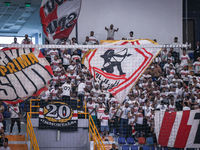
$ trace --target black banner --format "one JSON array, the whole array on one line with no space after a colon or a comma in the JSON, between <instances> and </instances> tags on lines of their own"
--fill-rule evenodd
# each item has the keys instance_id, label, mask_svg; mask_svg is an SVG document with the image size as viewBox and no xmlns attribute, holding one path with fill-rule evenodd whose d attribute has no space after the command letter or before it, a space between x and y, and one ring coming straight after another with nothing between
<instances>
[{"instance_id":1,"label":"black banner","mask_svg":"<svg viewBox=\"0 0 200 150\"><path fill-rule=\"evenodd\" d=\"M77 101L73 100L58 101L50 102L45 102L41 100L40 104L39 117L39 129L56 129L66 131L77 131L78 122Z\"/></svg>"}]
</instances>

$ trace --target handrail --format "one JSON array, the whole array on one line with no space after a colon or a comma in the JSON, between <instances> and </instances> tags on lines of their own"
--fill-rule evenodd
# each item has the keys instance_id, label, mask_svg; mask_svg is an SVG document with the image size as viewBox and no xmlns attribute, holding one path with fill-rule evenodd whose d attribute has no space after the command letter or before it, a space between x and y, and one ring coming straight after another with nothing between
<instances>
[{"instance_id":1,"label":"handrail","mask_svg":"<svg viewBox=\"0 0 200 150\"><path fill-rule=\"evenodd\" d=\"M98 150L106 150L106 149L103 142L101 138L94 122L93 119L89 113L88 112L89 116L89 134L90 132L93 136L94 144L94 149L96 144Z\"/></svg>"},{"instance_id":2,"label":"handrail","mask_svg":"<svg viewBox=\"0 0 200 150\"><path fill-rule=\"evenodd\" d=\"M85 107L84 105L85 112L82 113L78 112L78 114L82 114L86 116L85 117L86 120L88 115L89 127L89 139L91 142L91 136L92 134L92 138L94 142L94 150L96 146L97 148L97 150L106 150L106 149L102 140L97 129L92 117L87 111L87 103L85 100ZM32 117L32 114L39 114L39 112L32 112L32 108L36 107L40 107L39 105L35 106L32 106L32 102L35 101L41 101L38 99L31 99L30 102L30 111L27 115L27 131L28 129L28 117L29 119ZM33 129L33 131L34 136L33 134L34 138L35 136L34 131ZM30 132L27 132L27 140L28 138L28 133ZM31 144L33 144L32 141L35 142L33 139L31 142ZM32 124L30 119L30 121L31 126L32 128ZM35 137L35 139L37 143L37 141ZM33 149L36 150L38 149ZM38 147L38 144L37 145Z\"/></svg>"},{"instance_id":3,"label":"handrail","mask_svg":"<svg viewBox=\"0 0 200 150\"><path fill-rule=\"evenodd\" d=\"M36 137L34 131L30 117L31 113L29 111L27 114L27 142L29 137L30 137L30 150L32 150L32 146L34 150L39 150L39 148Z\"/></svg>"}]
</instances>

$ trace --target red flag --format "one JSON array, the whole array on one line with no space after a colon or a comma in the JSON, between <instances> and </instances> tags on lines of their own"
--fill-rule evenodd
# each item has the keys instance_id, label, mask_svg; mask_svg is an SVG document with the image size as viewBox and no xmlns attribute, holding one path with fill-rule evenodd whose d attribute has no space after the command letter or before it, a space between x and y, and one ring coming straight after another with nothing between
<instances>
[{"instance_id":1,"label":"red flag","mask_svg":"<svg viewBox=\"0 0 200 150\"><path fill-rule=\"evenodd\" d=\"M40 12L41 22L43 26L43 30L46 36L49 40L51 42L55 42L56 39L61 39L65 37L68 37L75 25L79 15L81 6L81 0L69 0L71 1L63 0L43 0L41 4Z\"/></svg>"}]
</instances>

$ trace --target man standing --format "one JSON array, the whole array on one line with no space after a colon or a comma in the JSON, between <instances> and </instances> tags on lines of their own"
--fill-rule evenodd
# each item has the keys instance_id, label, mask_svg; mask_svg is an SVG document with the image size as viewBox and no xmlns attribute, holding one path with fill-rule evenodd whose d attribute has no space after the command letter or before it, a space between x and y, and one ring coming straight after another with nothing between
<instances>
[{"instance_id":1,"label":"man standing","mask_svg":"<svg viewBox=\"0 0 200 150\"><path fill-rule=\"evenodd\" d=\"M71 81L71 78L68 77L67 79L67 83L65 82L62 86L62 92L63 90L62 95L62 100L65 102L69 100L70 100L70 96L72 92L71 83L70 85Z\"/></svg>"},{"instance_id":2,"label":"man standing","mask_svg":"<svg viewBox=\"0 0 200 150\"><path fill-rule=\"evenodd\" d=\"M94 35L94 31L92 31L90 32L89 41L93 43L93 46L95 44L99 45L99 43L95 36Z\"/></svg>"},{"instance_id":3,"label":"man standing","mask_svg":"<svg viewBox=\"0 0 200 150\"><path fill-rule=\"evenodd\" d=\"M12 130L15 122L17 122L18 129L19 133L20 136L21 134L21 128L20 121L21 115L19 106L16 105L16 104L12 104L14 105L10 107L11 106L7 105L8 107L8 112L11 112L11 124L10 131L10 135L12 135Z\"/></svg>"},{"instance_id":4,"label":"man standing","mask_svg":"<svg viewBox=\"0 0 200 150\"><path fill-rule=\"evenodd\" d=\"M135 38L133 36L134 32L133 34L133 31L130 31L129 35L130 33L130 37L127 38L127 40L134 40Z\"/></svg>"},{"instance_id":5,"label":"man standing","mask_svg":"<svg viewBox=\"0 0 200 150\"><path fill-rule=\"evenodd\" d=\"M175 37L174 40L175 41L170 44L174 45L179 45L181 43L178 41L178 37ZM182 48L177 47L173 49L175 50L173 51L177 52L178 56L179 59L179 52L182 56L182 51L179 50Z\"/></svg>"},{"instance_id":6,"label":"man standing","mask_svg":"<svg viewBox=\"0 0 200 150\"><path fill-rule=\"evenodd\" d=\"M107 40L114 40L114 32L116 32L120 29L119 28L115 29L112 28L114 27L113 24L112 25L111 23L110 28L105 27L105 31L106 29L108 33L107 36Z\"/></svg>"},{"instance_id":7,"label":"man standing","mask_svg":"<svg viewBox=\"0 0 200 150\"><path fill-rule=\"evenodd\" d=\"M14 40L15 41L10 44L20 44L17 42L17 38L15 36Z\"/></svg>"},{"instance_id":8,"label":"man standing","mask_svg":"<svg viewBox=\"0 0 200 150\"><path fill-rule=\"evenodd\" d=\"M21 44L33 44L31 40L29 39L27 34L25 34L25 39L22 40Z\"/></svg>"},{"instance_id":9,"label":"man standing","mask_svg":"<svg viewBox=\"0 0 200 150\"><path fill-rule=\"evenodd\" d=\"M80 101L79 100L79 105L77 106L80 106L80 109L83 110L83 103L85 90L86 84L85 86L84 79L81 79L79 84L78 87L78 97Z\"/></svg>"}]
</instances>

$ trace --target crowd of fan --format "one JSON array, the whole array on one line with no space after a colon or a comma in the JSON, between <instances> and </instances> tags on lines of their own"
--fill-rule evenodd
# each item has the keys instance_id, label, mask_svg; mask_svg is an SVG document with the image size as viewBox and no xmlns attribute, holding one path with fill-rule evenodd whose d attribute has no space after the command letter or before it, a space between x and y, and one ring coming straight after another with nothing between
<instances>
[{"instance_id":1,"label":"crowd of fan","mask_svg":"<svg viewBox=\"0 0 200 150\"><path fill-rule=\"evenodd\" d=\"M43 49L41 50L51 65L54 75L49 90L40 95L41 100L47 101L66 100L77 100L80 107L80 111L84 111L84 99L87 103L86 106L94 121L100 131L101 131L101 137L106 130L106 140L108 140L109 128L115 129L118 134L120 135L124 134L126 137L135 136L137 140L139 135L146 137L154 135L154 121L155 111L168 111L170 112L199 109L200 107L200 55L199 42L197 42L194 53L194 60L190 61L190 57L186 54L186 49L176 48L164 48L150 65L131 90L122 104L118 104L117 100L93 78L88 69L81 62L83 56L89 49ZM88 35L83 45L88 45L99 44L92 30L89 37ZM77 45L76 38L68 39L69 38L64 38L61 44L68 45ZM114 32L116 32L120 29L113 29L113 25L109 27L111 29L105 28L108 32L108 40L114 39ZM179 44L177 36L172 44ZM132 30L128 39L134 39ZM154 137L154 142L156 143L155 135Z\"/></svg>"}]
</instances>

